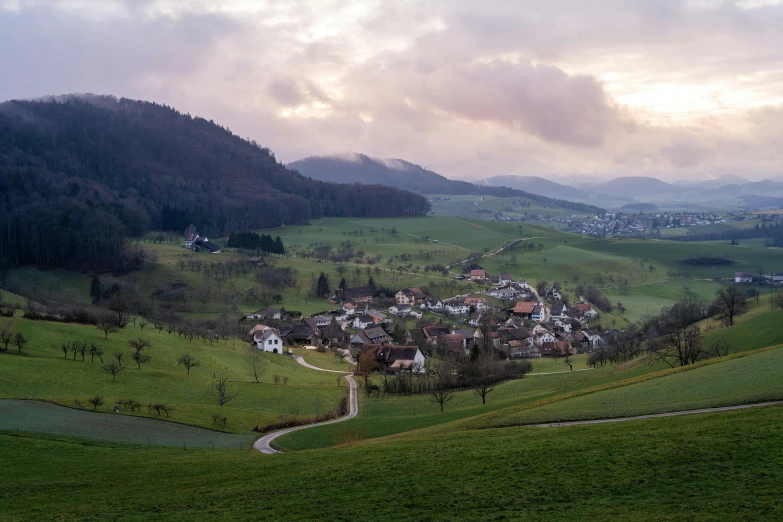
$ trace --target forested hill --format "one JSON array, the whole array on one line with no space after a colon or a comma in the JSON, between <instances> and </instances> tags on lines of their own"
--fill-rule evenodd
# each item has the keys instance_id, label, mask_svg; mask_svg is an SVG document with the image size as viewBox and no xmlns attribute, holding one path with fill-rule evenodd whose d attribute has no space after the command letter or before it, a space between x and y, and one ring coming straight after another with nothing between
<instances>
[{"instance_id":1,"label":"forested hill","mask_svg":"<svg viewBox=\"0 0 783 522\"><path fill-rule=\"evenodd\" d=\"M104 96L63 96L45 101L11 101L0 104L0 253L14 264L28 263L79 268L111 266L119 255L123 236L140 236L150 229L182 230L193 222L201 233L221 235L232 230L275 227L324 216L373 217L426 214L430 204L420 195L390 187L358 184L342 185L315 181L285 168L269 150L239 137L214 122L184 114L158 104Z\"/></svg>"},{"instance_id":2,"label":"forested hill","mask_svg":"<svg viewBox=\"0 0 783 522\"><path fill-rule=\"evenodd\" d=\"M288 167L317 180L343 183L348 182L387 185L424 194L479 195L486 195L500 197L522 197L535 201L543 206L558 207L580 212L605 213L605 210L595 206L574 202L502 186L477 185L468 182L449 179L439 174L415 164L401 159L379 159L360 154L347 154L341 155L308 157L289 164Z\"/></svg>"}]
</instances>

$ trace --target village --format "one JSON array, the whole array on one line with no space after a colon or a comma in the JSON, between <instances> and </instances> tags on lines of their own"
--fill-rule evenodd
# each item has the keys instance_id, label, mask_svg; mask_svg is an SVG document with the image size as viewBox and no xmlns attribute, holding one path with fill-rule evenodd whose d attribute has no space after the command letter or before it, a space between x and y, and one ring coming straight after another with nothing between
<instances>
[{"instance_id":1,"label":"village","mask_svg":"<svg viewBox=\"0 0 783 522\"><path fill-rule=\"evenodd\" d=\"M613 331L602 332L592 326L599 314L589 302L569 302L558 286L534 288L524 278L514 278L507 273L491 276L479 264L471 263L462 267L464 278L482 286L481 291L444 298L415 287L398 289L391 302L375 297L370 286L337 289L330 299L336 308L305 318L294 318L283 308L269 308L246 315L245 321L259 321L248 332L257 348L271 353L290 354L293 345L323 352L332 351L338 358L358 361L363 353L371 353L377 368L383 372L426 372L430 358L465 360L487 352L497 360L534 359L544 357L557 358L590 352L609 339Z\"/></svg>"}]
</instances>

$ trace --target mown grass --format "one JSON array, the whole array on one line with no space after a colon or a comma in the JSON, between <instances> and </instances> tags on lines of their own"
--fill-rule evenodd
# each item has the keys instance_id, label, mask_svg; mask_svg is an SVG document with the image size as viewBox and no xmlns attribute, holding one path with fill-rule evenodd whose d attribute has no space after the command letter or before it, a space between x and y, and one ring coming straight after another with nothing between
<instances>
[{"instance_id":1,"label":"mown grass","mask_svg":"<svg viewBox=\"0 0 783 522\"><path fill-rule=\"evenodd\" d=\"M562 429L516 428L455 432L439 437L420 434L324 451L269 455L236 450L187 450L109 445L0 434L0 459L10 472L1 494L4 518L27 520L57 519L168 520L220 519L317 520L563 520L775 520L783 517L780 489L783 485L783 418L780 407Z\"/></svg>"},{"instance_id":2,"label":"mown grass","mask_svg":"<svg viewBox=\"0 0 783 522\"><path fill-rule=\"evenodd\" d=\"M170 419L178 422L213 428L212 413L218 410L229 419L225 429L234 432L247 432L255 426L277 421L279 416L309 416L335 408L341 397L347 393L347 386L337 387L333 374L306 369L285 355L263 354L263 367L260 384L253 382L247 363L248 344L238 340L211 344L195 340L189 342L175 334L160 333L149 326L142 331L139 327L130 326L106 339L95 327L14 318L13 329L22 333L29 340L22 355L17 354L15 348L0 354L0 398L41 399L69 406L77 400L88 408L87 398L102 394L106 403L98 411L109 411L118 398L132 398L145 404L160 402L173 407ZM97 358L91 363L89 353L83 363L79 354L74 362L71 353L65 358L61 349L61 344L75 340L93 341L104 349L104 361L109 361L116 350L124 353L125 370L117 376L116 381L102 371L102 365ZM130 357L132 350L126 342L136 336L151 340L152 346L145 350L153 359L139 370ZM214 395L215 376L229 379L229 392L239 392L236 398L221 408ZM177 359L188 351L202 363L187 376L185 368L177 365ZM281 383L274 384L273 375L280 375ZM0 319L4 325L10 319ZM283 378L289 379L287 384L282 383Z\"/></svg>"},{"instance_id":3,"label":"mown grass","mask_svg":"<svg viewBox=\"0 0 783 522\"><path fill-rule=\"evenodd\" d=\"M621 417L779 400L783 399L783 348L774 348L751 354L744 354L723 359L714 359L692 366L661 372L658 377L631 384L617 383L616 387L552 402L538 407L534 405L507 413L499 412L490 419L475 419L472 425L476 427L486 425L494 427L545 422Z\"/></svg>"}]
</instances>

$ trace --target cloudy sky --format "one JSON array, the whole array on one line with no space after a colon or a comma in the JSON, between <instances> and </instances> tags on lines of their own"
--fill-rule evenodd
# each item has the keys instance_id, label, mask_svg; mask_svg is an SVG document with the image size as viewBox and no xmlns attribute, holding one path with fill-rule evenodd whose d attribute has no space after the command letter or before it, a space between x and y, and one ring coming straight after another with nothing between
<instances>
[{"instance_id":1,"label":"cloudy sky","mask_svg":"<svg viewBox=\"0 0 783 522\"><path fill-rule=\"evenodd\" d=\"M739 175L752 179L783 177L783 1L761 0L520 0L364 1L310 0L0 0L0 99L30 98L53 94L92 92L162 102L185 112L210 118L272 149L284 163L311 155L360 152L373 156L403 158L456 178L473 179L504 174L568 177L650 175L672 180Z\"/></svg>"}]
</instances>

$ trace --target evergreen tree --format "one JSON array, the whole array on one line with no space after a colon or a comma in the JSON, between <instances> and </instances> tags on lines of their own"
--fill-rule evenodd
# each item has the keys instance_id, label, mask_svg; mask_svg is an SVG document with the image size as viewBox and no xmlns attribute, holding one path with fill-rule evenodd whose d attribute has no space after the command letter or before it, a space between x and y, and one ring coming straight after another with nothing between
<instances>
[{"instance_id":1,"label":"evergreen tree","mask_svg":"<svg viewBox=\"0 0 783 522\"><path fill-rule=\"evenodd\" d=\"M93 304L97 303L100 299L102 295L102 288L100 280L97 276L93 276L90 289L90 294Z\"/></svg>"},{"instance_id":2,"label":"evergreen tree","mask_svg":"<svg viewBox=\"0 0 783 522\"><path fill-rule=\"evenodd\" d=\"M324 273L325 272L321 272L318 279L316 289L316 295L322 298L328 296L330 293L330 288L329 284L328 279Z\"/></svg>"},{"instance_id":3,"label":"evergreen tree","mask_svg":"<svg viewBox=\"0 0 783 522\"><path fill-rule=\"evenodd\" d=\"M345 278L341 278L338 288L343 289L343 290L346 288L347 284Z\"/></svg>"},{"instance_id":4,"label":"evergreen tree","mask_svg":"<svg viewBox=\"0 0 783 522\"><path fill-rule=\"evenodd\" d=\"M281 236L277 236L275 240L275 248L274 252L279 254L283 254L285 253L285 249L282 241L280 237Z\"/></svg>"},{"instance_id":5,"label":"evergreen tree","mask_svg":"<svg viewBox=\"0 0 783 522\"><path fill-rule=\"evenodd\" d=\"M369 276L368 282L368 286L370 290L370 291L374 293L377 289L376 285L372 276Z\"/></svg>"}]
</instances>

